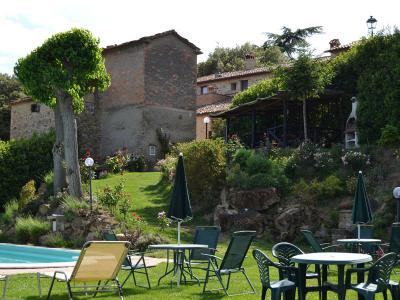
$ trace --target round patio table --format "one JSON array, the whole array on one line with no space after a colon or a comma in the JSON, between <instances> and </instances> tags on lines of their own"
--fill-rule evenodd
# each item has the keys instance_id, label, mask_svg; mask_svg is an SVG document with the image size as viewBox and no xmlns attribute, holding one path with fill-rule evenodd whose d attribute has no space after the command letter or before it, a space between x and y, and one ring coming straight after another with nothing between
<instances>
[{"instance_id":1,"label":"round patio table","mask_svg":"<svg viewBox=\"0 0 400 300\"><path fill-rule=\"evenodd\" d=\"M298 292L299 300L305 300L306 293L310 291L318 291L319 287L306 287L306 275L307 265L313 264L322 265L322 299L326 300L328 290L336 292L339 300L345 300L346 289L345 284L344 271L345 265L352 264L350 265L356 264L358 268L364 267L364 263L372 261L372 257L367 254L333 252L332 252L319 252L315 253L303 254L292 257L291 261L299 264L299 281ZM327 273L328 265L336 265L338 269L338 281L337 285L327 282ZM364 279L363 273L357 273L357 281L361 283Z\"/></svg>"},{"instance_id":2,"label":"round patio table","mask_svg":"<svg viewBox=\"0 0 400 300\"><path fill-rule=\"evenodd\" d=\"M155 245L149 245L149 249L162 250L168 250L166 251L172 250L174 254L173 261L173 267L168 271L168 261L165 273L160 277L158 281L159 286L161 279L165 277L169 274L173 272L173 277L176 277L177 286L179 286L182 280L182 275L186 284L186 279L185 272L192 278L193 278L200 284L199 279L192 274L185 270L184 266L185 254L185 250L202 249L208 249L208 245L202 244L159 244ZM172 285L172 278L171 280L171 287Z\"/></svg>"}]
</instances>

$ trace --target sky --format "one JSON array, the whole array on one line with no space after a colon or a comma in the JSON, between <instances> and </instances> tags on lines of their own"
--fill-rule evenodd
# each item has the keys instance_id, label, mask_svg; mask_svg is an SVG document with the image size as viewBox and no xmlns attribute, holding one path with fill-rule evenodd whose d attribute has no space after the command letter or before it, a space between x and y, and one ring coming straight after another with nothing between
<instances>
[{"instance_id":1,"label":"sky","mask_svg":"<svg viewBox=\"0 0 400 300\"><path fill-rule=\"evenodd\" d=\"M0 73L13 74L13 68L19 57L23 57L42 44L47 38L56 33L76 27L89 29L100 41L100 46L118 44L173 29L200 48L203 54L198 57L198 61L205 61L208 55L216 46L233 47L247 42L262 45L266 38L265 32L279 33L283 25L293 30L313 26L323 26L324 33L308 39L317 55L328 49L330 40L337 38L344 44L357 40L368 34L366 21L372 14L377 20L377 30L395 26L400 27L399 10L400 12L400 0L337 0L333 1L313 0L280 0L275 1L259 0L196 0L111 0L70 0L66 1L50 0L2 0L0 7Z\"/></svg>"}]
</instances>

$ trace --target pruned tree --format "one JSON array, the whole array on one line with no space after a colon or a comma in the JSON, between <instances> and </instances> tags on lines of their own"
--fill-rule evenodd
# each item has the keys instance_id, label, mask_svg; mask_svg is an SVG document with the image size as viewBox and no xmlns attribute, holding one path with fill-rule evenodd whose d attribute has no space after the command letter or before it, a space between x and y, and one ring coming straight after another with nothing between
<instances>
[{"instance_id":1,"label":"pruned tree","mask_svg":"<svg viewBox=\"0 0 400 300\"><path fill-rule=\"evenodd\" d=\"M40 46L23 58L19 59L14 69L15 74L23 84L25 92L36 101L53 108L55 113L56 141L53 149L54 169L54 192L59 191L65 182L63 173L65 170L69 192L73 197L82 198L81 179L78 158L77 131L75 116L84 110L84 96L91 94L96 90L103 91L110 85L110 77L106 71L101 49L99 45L99 40L93 37L89 30L81 29L71 29L71 30L53 35Z\"/></svg>"},{"instance_id":2,"label":"pruned tree","mask_svg":"<svg viewBox=\"0 0 400 300\"><path fill-rule=\"evenodd\" d=\"M322 26L317 26L300 29L293 31L289 28L284 26L281 34L271 33L266 33L268 40L264 43L264 47L268 48L276 46L280 48L290 59L293 59L293 54L300 51L307 49L310 45L305 39L315 34L319 34L323 32Z\"/></svg>"},{"instance_id":3,"label":"pruned tree","mask_svg":"<svg viewBox=\"0 0 400 300\"><path fill-rule=\"evenodd\" d=\"M280 75L284 89L288 92L290 98L294 100L302 101L303 107L304 140L308 140L307 127L307 100L313 98L318 98L325 88L332 80L334 74L329 64L315 60L308 54L302 53L294 62L291 67L281 70Z\"/></svg>"}]
</instances>

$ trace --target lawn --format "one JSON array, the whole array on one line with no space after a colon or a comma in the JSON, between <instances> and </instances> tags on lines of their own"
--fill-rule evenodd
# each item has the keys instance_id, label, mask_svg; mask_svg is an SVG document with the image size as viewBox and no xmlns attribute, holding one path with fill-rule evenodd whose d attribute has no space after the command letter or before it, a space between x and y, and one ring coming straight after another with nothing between
<instances>
[{"instance_id":1,"label":"lawn","mask_svg":"<svg viewBox=\"0 0 400 300\"><path fill-rule=\"evenodd\" d=\"M160 233L166 237L172 242L176 242L176 228L168 228L165 232L160 232L156 219L157 213L162 210L166 210L168 205L170 189L159 183L160 173L125 173L123 177L126 181L126 191L132 195L132 209L147 222L146 230ZM150 290L134 286L132 281L128 282L124 288L124 299L158 299L163 300L167 298L184 299L228 299L223 293L217 292L202 294L202 287L192 283L178 287L171 288L169 278L162 281L158 288L157 281L165 269L165 263L149 270L152 287ZM29 276L17 276L11 277L7 291L7 299L38 299L37 284L35 275ZM233 299L259 299L261 288L257 266L251 254L251 250L255 248L263 249L271 258L270 250L272 246L262 239L257 239L253 245L244 264L248 275L256 289L257 295L251 295L237 296ZM202 219L195 215L194 220L185 224L182 237L183 242L191 242L194 226L202 223ZM103 186L117 184L121 179L121 175L115 175L108 178L94 181L93 188L95 195L99 192ZM248 289L247 283L241 275L237 274L232 276L231 292L242 292ZM68 299L64 283L56 283L51 299ZM223 235L218 248L218 255L223 255L229 240L229 235ZM106 293L95 298L103 299L119 299L115 294ZM44 293L48 291L50 280L42 279L42 289ZM330 267L330 281L335 282L336 268ZM318 300L318 293L311 293L307 295L307 299ZM349 291L346 299L357 299L355 292ZM278 273L274 269L271 274L272 279L277 279ZM215 279L211 280L209 288L217 287ZM335 294L328 292L328 299L337 299ZM204 273L197 273L200 278L204 278ZM119 278L125 278L126 274L120 274ZM399 280L399 276L395 275L392 279ZM78 299L91 299L83 296ZM266 299L270 299L269 291ZM384 299L379 295L376 299ZM138 278L144 283L143 277Z\"/></svg>"}]
</instances>

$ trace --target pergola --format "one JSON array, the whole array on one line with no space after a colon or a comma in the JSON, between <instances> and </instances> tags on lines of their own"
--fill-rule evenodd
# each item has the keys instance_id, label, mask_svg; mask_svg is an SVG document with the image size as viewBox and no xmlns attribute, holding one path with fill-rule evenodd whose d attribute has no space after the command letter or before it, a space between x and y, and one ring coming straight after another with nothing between
<instances>
[{"instance_id":1,"label":"pergola","mask_svg":"<svg viewBox=\"0 0 400 300\"><path fill-rule=\"evenodd\" d=\"M272 96L264 98L258 98L253 101L243 104L226 111L220 113L212 114L211 117L216 118L222 118L226 120L225 139L227 140L231 133L231 124L233 119L237 118L241 119L250 117L251 121L251 136L249 146L254 149L257 145L257 131L261 128L257 128L257 118L262 118L271 120L275 119L275 124L267 128L263 128L274 140L278 141L280 145L284 147L288 146L288 134L293 134L301 139L299 132L304 133L298 121L302 119L302 104L300 101L290 100L287 92L283 91L279 91L278 93ZM309 115L317 110L324 117L328 119L332 104L336 104L335 110L341 109L341 105L336 105L343 100L344 92L328 89L317 99L313 99L307 100L307 110ZM345 124L344 112L340 112L341 117L336 128L327 128L317 127L318 131L325 130L329 130L334 131L338 134L343 132ZM316 130L311 125L308 130ZM321 109L322 105L325 109Z\"/></svg>"}]
</instances>

